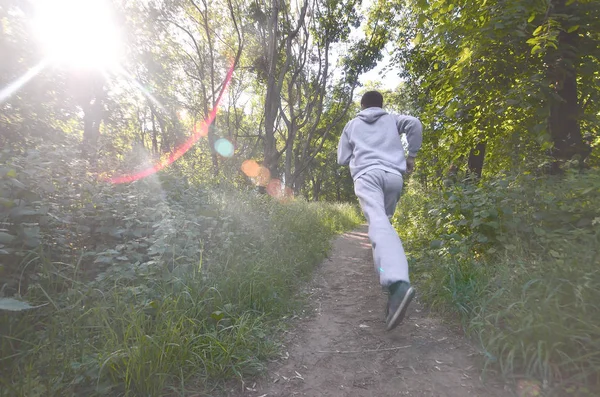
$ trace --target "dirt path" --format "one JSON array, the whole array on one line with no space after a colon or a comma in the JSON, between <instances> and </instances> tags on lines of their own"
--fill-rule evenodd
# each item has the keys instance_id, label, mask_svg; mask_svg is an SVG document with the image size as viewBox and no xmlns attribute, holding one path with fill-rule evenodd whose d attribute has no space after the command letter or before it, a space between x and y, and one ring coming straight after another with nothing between
<instances>
[{"instance_id":1,"label":"dirt path","mask_svg":"<svg viewBox=\"0 0 600 397\"><path fill-rule=\"evenodd\" d=\"M481 396L506 397L514 395L498 384L482 383L474 357L476 350L467 343L457 330L449 328L437 318L429 316L418 302L418 293L403 324L391 332L385 332L383 317L385 299L373 269L370 244L366 232L366 226L337 238L331 256L319 267L309 288L316 315L302 319L288 336L285 356L270 366L269 376L254 385L246 384L244 393L237 392L230 395L254 397L323 396L347 397L354 396L441 396L448 397Z\"/></svg>"}]
</instances>

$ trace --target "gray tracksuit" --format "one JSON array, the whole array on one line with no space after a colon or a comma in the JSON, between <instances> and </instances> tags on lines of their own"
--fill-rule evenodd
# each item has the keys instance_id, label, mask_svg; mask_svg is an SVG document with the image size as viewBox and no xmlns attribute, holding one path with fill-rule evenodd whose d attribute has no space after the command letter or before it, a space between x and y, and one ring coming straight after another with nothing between
<instances>
[{"instance_id":1,"label":"gray tracksuit","mask_svg":"<svg viewBox=\"0 0 600 397\"><path fill-rule=\"evenodd\" d=\"M356 194L369 225L369 237L372 244L375 267L380 276L380 284L385 287L396 281L409 281L407 260L400 240L390 221L402 191L403 182L402 175L406 170L406 162L401 134L406 133L409 155L415 157L422 144L422 126L419 120L410 116L389 114L380 108L373 107L362 110L357 117L346 124L338 145L338 164L349 165L355 188Z\"/></svg>"}]
</instances>

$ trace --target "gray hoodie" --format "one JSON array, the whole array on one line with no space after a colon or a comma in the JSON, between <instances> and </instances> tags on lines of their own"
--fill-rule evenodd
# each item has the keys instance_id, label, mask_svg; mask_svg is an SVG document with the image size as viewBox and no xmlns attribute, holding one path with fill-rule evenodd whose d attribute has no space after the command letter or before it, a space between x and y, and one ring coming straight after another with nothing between
<instances>
[{"instance_id":1,"label":"gray hoodie","mask_svg":"<svg viewBox=\"0 0 600 397\"><path fill-rule=\"evenodd\" d=\"M346 124L338 145L338 164L343 165L349 165L353 180L357 179L366 172L373 169L379 169L401 175L406 171L406 163L403 144L401 138L401 134L405 133L407 138L409 155L415 157L422 144L422 124L417 118L410 116L389 114L381 108L372 107L363 110L353 119Z\"/></svg>"}]
</instances>

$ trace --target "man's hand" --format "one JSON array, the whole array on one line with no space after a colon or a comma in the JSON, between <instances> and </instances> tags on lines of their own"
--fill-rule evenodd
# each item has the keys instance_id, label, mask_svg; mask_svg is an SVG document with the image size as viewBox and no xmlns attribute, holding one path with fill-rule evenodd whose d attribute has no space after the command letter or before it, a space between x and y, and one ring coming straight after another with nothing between
<instances>
[{"instance_id":1,"label":"man's hand","mask_svg":"<svg viewBox=\"0 0 600 397\"><path fill-rule=\"evenodd\" d=\"M406 170L407 174L411 174L414 170L415 164L415 157L409 156L406 159Z\"/></svg>"}]
</instances>

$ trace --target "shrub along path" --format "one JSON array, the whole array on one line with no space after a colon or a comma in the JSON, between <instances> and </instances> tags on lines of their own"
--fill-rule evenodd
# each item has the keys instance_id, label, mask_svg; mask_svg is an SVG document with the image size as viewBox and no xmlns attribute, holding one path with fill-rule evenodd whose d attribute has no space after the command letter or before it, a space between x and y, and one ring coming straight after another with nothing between
<instances>
[{"instance_id":1,"label":"shrub along path","mask_svg":"<svg viewBox=\"0 0 600 397\"><path fill-rule=\"evenodd\" d=\"M451 397L478 396L512 396L513 394L495 380L487 379L483 382L480 377L481 369L477 359L479 354L461 335L460 330L442 323L440 319L430 316L418 302L418 294L403 324L391 332L384 330L383 311L385 300L373 271L370 246L365 226L341 236L335 241L331 256L320 266L307 290L314 314L298 320L289 332L282 357L271 365L268 376L256 384L244 384L244 390L230 390L229 396L252 396L256 397L293 396L445 396Z\"/></svg>"}]
</instances>

